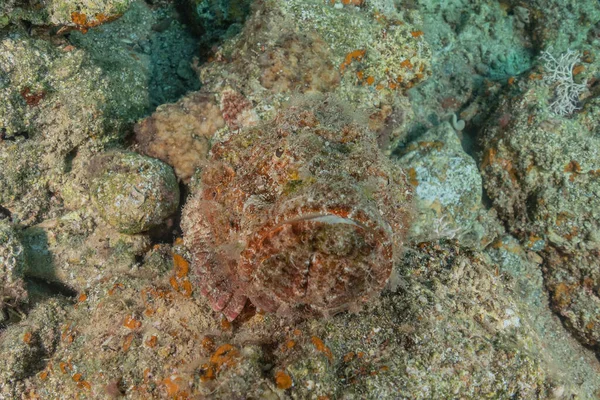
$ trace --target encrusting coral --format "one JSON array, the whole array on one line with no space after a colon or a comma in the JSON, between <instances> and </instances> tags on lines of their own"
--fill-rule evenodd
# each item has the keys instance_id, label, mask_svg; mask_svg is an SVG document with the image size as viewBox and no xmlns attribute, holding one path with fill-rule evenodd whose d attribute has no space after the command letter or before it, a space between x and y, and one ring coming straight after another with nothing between
<instances>
[{"instance_id":1,"label":"encrusting coral","mask_svg":"<svg viewBox=\"0 0 600 400\"><path fill-rule=\"evenodd\" d=\"M221 115L221 110L214 100L205 94L196 92L185 97L176 103L160 106L153 115L143 120L135 126L136 139L139 145L138 150L147 155L162 160L173 167L178 178L188 184L196 168L198 168L207 157L210 146L210 140L216 131L225 126L225 121Z\"/></svg>"},{"instance_id":2,"label":"encrusting coral","mask_svg":"<svg viewBox=\"0 0 600 400\"><path fill-rule=\"evenodd\" d=\"M346 310L355 310L383 289L397 258L409 224L412 194L403 172L392 164L378 149L375 136L352 120L342 105L331 98L318 98L282 111L273 121L242 130L214 145L209 165L202 170L200 186L184 209L182 223L186 244L191 251L200 289L215 310L222 311L231 321L242 311L248 297L260 309L281 314L333 314Z\"/></svg>"}]
</instances>

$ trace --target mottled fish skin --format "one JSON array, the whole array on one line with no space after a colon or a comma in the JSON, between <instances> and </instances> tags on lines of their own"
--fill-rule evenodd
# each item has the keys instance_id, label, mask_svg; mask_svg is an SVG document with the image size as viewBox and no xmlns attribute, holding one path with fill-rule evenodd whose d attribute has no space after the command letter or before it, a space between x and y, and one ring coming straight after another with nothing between
<instances>
[{"instance_id":1,"label":"mottled fish skin","mask_svg":"<svg viewBox=\"0 0 600 400\"><path fill-rule=\"evenodd\" d=\"M257 307L268 312L298 315L331 315L348 310L357 310L383 289L399 256L411 218L412 192L403 172L379 151L373 134L344 115L337 116L331 121L326 102L317 107L289 107L272 121L240 130L214 145L209 163L201 172L201 185L188 201L183 214L184 238L190 250L197 283L214 310L222 313L231 321L238 316L248 299Z\"/></svg>"}]
</instances>

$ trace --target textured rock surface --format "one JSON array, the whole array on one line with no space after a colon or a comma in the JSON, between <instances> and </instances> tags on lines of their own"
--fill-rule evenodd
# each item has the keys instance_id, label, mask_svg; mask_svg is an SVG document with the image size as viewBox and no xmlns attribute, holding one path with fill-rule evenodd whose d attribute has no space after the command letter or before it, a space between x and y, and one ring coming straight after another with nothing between
<instances>
[{"instance_id":1,"label":"textured rock surface","mask_svg":"<svg viewBox=\"0 0 600 400\"><path fill-rule=\"evenodd\" d=\"M7 307L15 307L26 300L27 295L25 289L23 280L25 264L24 261L24 251L20 236L16 229L6 218L0 219L0 325L11 317L6 315Z\"/></svg>"},{"instance_id":2,"label":"textured rock surface","mask_svg":"<svg viewBox=\"0 0 600 400\"><path fill-rule=\"evenodd\" d=\"M485 188L499 214L511 232L520 238L526 248L540 252L545 261L544 268L553 306L564 319L566 324L585 344L598 348L599 295L597 289L599 283L597 250L600 245L600 217L598 213L600 202L596 193L600 190L598 174L600 167L600 142L596 134L597 116L600 110L598 101L589 90L582 94L582 110L569 117L553 115L550 105L555 89L541 78L546 71L539 69L518 83L518 91L509 90L501 96L498 109L486 125L481 143L483 148L481 167ZM597 60L583 56L575 71L575 81L585 82L599 69Z\"/></svg>"},{"instance_id":3,"label":"textured rock surface","mask_svg":"<svg viewBox=\"0 0 600 400\"><path fill-rule=\"evenodd\" d=\"M104 70L92 63L87 53L58 40L58 47L44 40L31 38L23 31L17 31L11 34L1 33L0 63L3 74L0 95L4 104L0 112L3 132L7 138L18 135L43 136L39 132L43 130L51 148L61 147L66 154L77 144L92 135L103 136L105 142L123 131L123 122L139 117L145 106L145 99L139 88L138 79L131 77L126 86L120 83L112 71Z\"/></svg>"},{"instance_id":4,"label":"textured rock surface","mask_svg":"<svg viewBox=\"0 0 600 400\"><path fill-rule=\"evenodd\" d=\"M412 208L410 188L402 171L396 168L378 151L374 135L354 122L341 103L332 98L317 97L306 101L306 105L293 106L283 111L272 121L241 130L214 145L208 165L202 171L199 186L185 208L183 219L184 237L193 257L194 267L202 293L208 296L214 308L233 320L244 306L247 296L258 308L277 313L326 314L357 309L382 289L400 252L409 225Z\"/></svg>"},{"instance_id":5,"label":"textured rock surface","mask_svg":"<svg viewBox=\"0 0 600 400\"><path fill-rule=\"evenodd\" d=\"M547 292L547 275L541 271L545 260L538 254L521 246L515 238L508 235L504 235L497 238L485 252L494 267L512 289L512 297L519 305L521 324L530 327L541 340L531 340L529 352L535 359L548 363L548 368L557 379L551 394L554 398L569 397L570 393L577 393L584 398L596 398L600 394L596 378L592 377L597 373L588 367L597 363L597 354L585 350L571 334L563 328L563 322L549 309L548 305L552 295Z\"/></svg>"},{"instance_id":6,"label":"textured rock surface","mask_svg":"<svg viewBox=\"0 0 600 400\"><path fill-rule=\"evenodd\" d=\"M418 249L408 250L402 260L397 293L385 295L377 305L366 314L311 325L311 335L321 338L326 345L327 350L305 339L282 357L297 385L296 390L304 397L319 395L376 399L397 397L417 399L463 397L468 398L480 398L490 396L500 398L548 398L553 378L530 352L531 348L527 338L534 334L522 321L523 316L511 297L509 289L487 264L486 257L479 253L464 252L451 247L423 245ZM341 380L346 386L333 392L329 391Z\"/></svg>"},{"instance_id":7,"label":"textured rock surface","mask_svg":"<svg viewBox=\"0 0 600 400\"><path fill-rule=\"evenodd\" d=\"M61 337L60 324L65 320L66 310L69 306L68 302L63 299L50 299L37 306L35 310L30 313L27 323L16 325L0 336L0 361L0 396L7 398L19 398L22 394L30 392L30 385L26 383L28 379L35 378L36 374L43 370L47 364L46 360L53 355L59 345Z\"/></svg>"},{"instance_id":8,"label":"textured rock surface","mask_svg":"<svg viewBox=\"0 0 600 400\"><path fill-rule=\"evenodd\" d=\"M169 166L158 160L131 152L124 152L112 151L96 156L90 163L91 196L95 207L104 220L120 232L133 234L146 231L161 224L176 212L179 202L179 189L175 175Z\"/></svg>"},{"instance_id":9,"label":"textured rock surface","mask_svg":"<svg viewBox=\"0 0 600 400\"><path fill-rule=\"evenodd\" d=\"M0 215L0 253L18 254L18 269L1 270L0 279L18 283L19 295L10 294L0 316L0 398L321 398L367 399L402 398L592 399L600 397L598 314L597 94L600 5L596 0L533 0L528 2L485 0L334 0L257 0L240 36L229 39L219 48L198 50L200 55L212 54L210 63L189 65L199 39L191 36L170 0L138 0L121 17L91 28L99 19L84 0L74 15L71 1L31 2L18 11L10 0L0 3ZM232 324L217 311L229 297L205 298L206 285L187 261L203 250L224 268L207 277L228 278L238 264L220 262L254 257L240 246L184 247L177 215L151 231L133 235L120 233L98 215L92 197L94 157L108 149L141 151L174 166L184 192L207 197L203 213L225 227L203 242L241 243L260 221L275 221L285 204L276 202L312 190L343 169L353 180L342 175L311 201L329 200L342 185L351 197L347 203L375 211L385 179L370 174L382 164L401 162L409 169L406 180L422 190L412 231L414 238L394 265L386 291L370 300L361 313L341 313L325 318L285 318L246 307ZM339 257L350 249L365 248L365 228L337 215L286 221L250 245L256 257L293 244L293 251ZM583 56L572 71L574 82L585 86L576 105L583 109L566 118L549 115L558 87L542 80L550 71L537 53L543 48L559 55L569 47ZM286 299L294 299L298 281L269 282L269 277L302 276L302 270L257 270L261 288L272 288ZM158 105L199 87L192 70L203 76L203 90L159 109L132 132L131 124ZM331 92L345 107L308 105L307 94ZM49 4L64 4L68 26L47 26ZM361 134L343 144L335 136L348 121ZM243 1L187 2L208 5L214 10ZM477 172L469 155L477 160L486 192L480 198ZM236 32L236 25L215 31L207 40ZM225 283L250 291L251 283L225 279ZM391 161L381 162L374 139L385 154L393 153ZM467 124L455 120L456 134L447 127L454 113ZM207 204L231 204L219 214ZM362 143L366 125L377 135ZM107 7L118 2L98 1L95 6ZM289 265L280 256L270 264ZM191 196L188 208L202 200ZM367 260L373 248L356 258Z\"/></svg>"},{"instance_id":10,"label":"textured rock surface","mask_svg":"<svg viewBox=\"0 0 600 400\"><path fill-rule=\"evenodd\" d=\"M383 14L369 2L362 8L348 6L340 8L317 0L271 1L260 4L245 25L241 34L223 45L214 56L215 61L202 68L200 74L206 89L218 94L231 87L250 101L261 118L270 119L274 111L294 93L333 92L341 99L361 111L371 128L377 131L388 152L397 143L401 128L409 123L412 114L406 97L400 94L429 77L431 72L431 51L420 30L421 19L418 10L387 8L388 14Z\"/></svg>"},{"instance_id":11,"label":"textured rock surface","mask_svg":"<svg viewBox=\"0 0 600 400\"><path fill-rule=\"evenodd\" d=\"M48 220L23 230L23 240L26 262L25 275L79 290L83 290L99 281L111 278L112 276L126 273L137 265L136 258L143 256L151 245L148 236L119 234L115 229L108 226L99 218L82 211L73 211L53 220Z\"/></svg>"},{"instance_id":12,"label":"textured rock surface","mask_svg":"<svg viewBox=\"0 0 600 400\"><path fill-rule=\"evenodd\" d=\"M539 97L539 93L549 90L541 83L522 82L526 94L515 99L508 93L498 109L498 113L491 120L485 133L483 156L481 167L486 189L501 217L506 220L512 231L523 233L523 238L528 240L531 248L539 251L549 244L568 251L593 249L599 244L598 231L600 220L596 211L600 205L600 201L592 194L598 190L599 181L596 171L600 169L600 141L594 133L595 115L599 113L598 103L595 99L586 104L586 110L572 119L556 118L548 114L529 114L530 107L548 107L546 99L552 96Z\"/></svg>"},{"instance_id":13,"label":"textured rock surface","mask_svg":"<svg viewBox=\"0 0 600 400\"><path fill-rule=\"evenodd\" d=\"M65 207L80 206L85 188L75 188L86 184L78 179L78 164L85 170L85 164L92 156L106 147L122 144L133 122L160 103L174 100L187 91L197 89L200 84L191 67L192 58L196 51L196 41L178 20L172 6L154 9L137 0L120 19L86 33L75 31L66 36L53 36L49 41L46 32L42 35L30 35L25 30L12 26L0 32L0 139L4 141L0 149L0 162L4 167L0 172L0 204L10 210L14 218L28 225L59 216L62 211L63 201L72 202Z\"/></svg>"},{"instance_id":14,"label":"textured rock surface","mask_svg":"<svg viewBox=\"0 0 600 400\"><path fill-rule=\"evenodd\" d=\"M398 161L407 172L410 182L415 188L415 197L419 215L411 226L411 240L424 242L441 239L456 239L465 245L477 247L489 241L484 239L487 230L478 219L484 213L481 202L482 190L481 178L475 160L463 151L458 134L449 123L443 123L422 136L406 148Z\"/></svg>"},{"instance_id":15,"label":"textured rock surface","mask_svg":"<svg viewBox=\"0 0 600 400\"><path fill-rule=\"evenodd\" d=\"M411 121L412 112L404 92L430 76L431 52L419 29L420 17L416 10L395 11L394 7L385 9L390 14L384 16L377 7L369 5L365 8L348 7L339 9L318 0L285 2L277 1L259 3L239 35L225 42L212 57L214 61L199 68L203 89L201 97L214 97L209 101L219 104L223 118L229 129L239 128L239 122L231 119L237 115L236 107L251 108L254 114L245 123L271 119L282 105L302 93L334 93L343 101L360 110L355 116L375 131L385 152L389 153L398 142L401 129ZM178 170L185 168L186 172L178 172L178 177L185 179L198 164L195 160L204 150L200 143L207 132L222 125L210 104L206 110L199 110L204 100L185 98L175 105L164 107L151 118L138 125L137 134L143 152L162 159ZM190 143L189 135L190 125L180 126L187 118L177 118L177 110L188 111L202 119L190 122L200 129L200 137L191 139L194 147L201 146L201 150L185 150L185 144ZM368 52L365 47L366 43L374 43ZM192 101L201 103L190 108Z\"/></svg>"},{"instance_id":16,"label":"textured rock surface","mask_svg":"<svg viewBox=\"0 0 600 400\"><path fill-rule=\"evenodd\" d=\"M11 22L16 23L24 20L36 25L63 25L78 29L86 30L92 27L100 25L117 17L126 11L132 0L41 0L37 2L31 2L16 0L4 0L0 6L0 28Z\"/></svg>"},{"instance_id":17,"label":"textured rock surface","mask_svg":"<svg viewBox=\"0 0 600 400\"><path fill-rule=\"evenodd\" d=\"M550 292L553 309L564 318L566 326L570 328L581 342L600 351L600 273L599 254L598 250L581 253L574 253L564 254L550 246L544 253L544 269L547 287Z\"/></svg>"},{"instance_id":18,"label":"textured rock surface","mask_svg":"<svg viewBox=\"0 0 600 400\"><path fill-rule=\"evenodd\" d=\"M12 213L13 218L26 224L40 222L45 218L57 217L61 211L62 205L60 193L65 183L71 179L70 175L73 158L77 155L83 158L89 158L108 144L122 140L127 123L140 116L145 106L143 96L136 85L118 86L112 75L91 63L86 53L64 43L57 47L43 40L30 38L25 32L18 31L11 34L0 33L0 102L0 131L3 139L0 149L0 203Z\"/></svg>"},{"instance_id":19,"label":"textured rock surface","mask_svg":"<svg viewBox=\"0 0 600 400\"><path fill-rule=\"evenodd\" d=\"M198 40L181 21L183 17L177 12L172 4L152 7L140 0L132 1L128 10L121 17L107 25L86 32L74 31L68 37L73 45L86 51L94 62L105 70L122 72L111 77L116 84L125 87L139 87L148 110L152 110L161 104L174 101L189 91L200 89L200 83L196 74L192 68L193 58L199 54Z\"/></svg>"},{"instance_id":20,"label":"textured rock surface","mask_svg":"<svg viewBox=\"0 0 600 400\"><path fill-rule=\"evenodd\" d=\"M418 399L453 397L546 398L577 395L588 399L593 392L595 372L585 363L593 361L562 333L552 337L551 344L540 341L538 336L560 331L560 324L553 325L548 310L528 309L522 299L542 293L541 279L511 278L508 272L515 265L527 273L532 265L523 259L517 244L508 240L489 255L459 250L453 245L424 245L406 252L400 264L397 292L389 292L368 306L368 311L357 315L342 314L327 320L290 321L270 315L250 314L232 325L211 312L207 302L193 298L185 289L191 270L180 254L181 247L160 246L151 251L143 262L155 268L142 268L95 284L68 305L55 300L38 307L27 323L12 325L0 339L0 344L13 343L15 356L0 361L0 393L11 396L20 392L53 398L55 392L67 396L99 397L121 395L131 398L208 396L220 399L247 394L263 398L335 396L374 399L401 396ZM505 259L501 264L506 275L497 273L494 259ZM520 293L520 284L527 284L527 292Z\"/></svg>"},{"instance_id":21,"label":"textured rock surface","mask_svg":"<svg viewBox=\"0 0 600 400\"><path fill-rule=\"evenodd\" d=\"M213 45L225 39L230 39L240 32L247 17L250 11L253 0L178 0L180 5L186 13L191 23L192 27L198 30L203 42L209 45Z\"/></svg>"}]
</instances>

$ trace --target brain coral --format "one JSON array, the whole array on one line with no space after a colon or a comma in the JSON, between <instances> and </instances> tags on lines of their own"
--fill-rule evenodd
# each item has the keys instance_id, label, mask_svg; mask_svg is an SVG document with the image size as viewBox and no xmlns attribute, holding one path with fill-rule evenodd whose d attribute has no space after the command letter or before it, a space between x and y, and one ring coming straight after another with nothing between
<instances>
[{"instance_id":1,"label":"brain coral","mask_svg":"<svg viewBox=\"0 0 600 400\"><path fill-rule=\"evenodd\" d=\"M189 248L201 291L209 300L214 310L221 311L231 320L240 313L248 299L260 309L281 314L308 315L328 315L347 310L355 310L382 290L397 258L409 224L412 194L403 172L392 164L378 149L375 138L370 132L353 122L341 105L329 98L316 105L291 106L270 122L241 130L215 144L211 152L211 162L201 171L201 183L184 208L182 223L186 244Z\"/></svg>"}]
</instances>

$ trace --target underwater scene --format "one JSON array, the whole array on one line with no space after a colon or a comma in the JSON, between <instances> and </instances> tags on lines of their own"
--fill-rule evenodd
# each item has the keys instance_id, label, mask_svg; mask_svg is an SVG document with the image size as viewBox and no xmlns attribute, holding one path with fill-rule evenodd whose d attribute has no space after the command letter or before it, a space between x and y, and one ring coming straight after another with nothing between
<instances>
[{"instance_id":1,"label":"underwater scene","mask_svg":"<svg viewBox=\"0 0 600 400\"><path fill-rule=\"evenodd\" d=\"M600 2L596 0L0 0L0 399L344 399L600 399Z\"/></svg>"}]
</instances>

